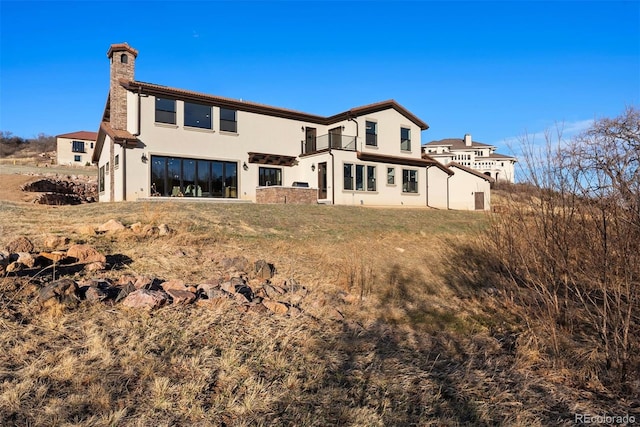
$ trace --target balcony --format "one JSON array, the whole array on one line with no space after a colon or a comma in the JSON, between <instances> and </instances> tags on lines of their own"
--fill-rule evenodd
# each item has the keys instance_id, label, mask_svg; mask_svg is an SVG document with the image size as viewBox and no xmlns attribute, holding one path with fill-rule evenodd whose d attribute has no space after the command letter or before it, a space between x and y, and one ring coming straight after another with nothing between
<instances>
[{"instance_id":1,"label":"balcony","mask_svg":"<svg viewBox=\"0 0 640 427\"><path fill-rule=\"evenodd\" d=\"M331 134L326 134L313 138L309 138L305 141L301 141L301 153L302 155L315 153L331 149L335 149L351 151L356 151L356 137L354 136Z\"/></svg>"}]
</instances>

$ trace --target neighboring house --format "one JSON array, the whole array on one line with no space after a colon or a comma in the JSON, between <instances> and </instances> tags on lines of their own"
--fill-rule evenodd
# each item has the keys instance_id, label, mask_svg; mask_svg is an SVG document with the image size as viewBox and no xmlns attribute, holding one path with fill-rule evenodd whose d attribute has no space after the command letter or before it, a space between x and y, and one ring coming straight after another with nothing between
<instances>
[{"instance_id":1,"label":"neighboring house","mask_svg":"<svg viewBox=\"0 0 640 427\"><path fill-rule=\"evenodd\" d=\"M429 126L393 100L358 107L327 117L143 82L133 79L138 51L124 43L112 45L107 53L111 63L110 88L96 143L93 159L99 169L99 201L134 200L151 197L190 197L246 200L255 202L261 192L282 190L282 202L297 188L315 194L315 202L332 204L391 206L395 205L447 207L447 177L453 173L433 159L422 157L421 132Z\"/></svg>"},{"instance_id":2,"label":"neighboring house","mask_svg":"<svg viewBox=\"0 0 640 427\"><path fill-rule=\"evenodd\" d=\"M57 146L56 156L57 164L61 165L84 166L91 163L95 144L98 134L95 132L83 131L79 131L56 136Z\"/></svg>"},{"instance_id":3,"label":"neighboring house","mask_svg":"<svg viewBox=\"0 0 640 427\"><path fill-rule=\"evenodd\" d=\"M454 162L478 171L492 178L497 181L503 181L514 182L514 166L517 160L515 157L500 154L495 152L496 148L495 146L472 141L471 135L466 134L463 139L446 139L429 142L423 146L423 152L445 165Z\"/></svg>"}]
</instances>

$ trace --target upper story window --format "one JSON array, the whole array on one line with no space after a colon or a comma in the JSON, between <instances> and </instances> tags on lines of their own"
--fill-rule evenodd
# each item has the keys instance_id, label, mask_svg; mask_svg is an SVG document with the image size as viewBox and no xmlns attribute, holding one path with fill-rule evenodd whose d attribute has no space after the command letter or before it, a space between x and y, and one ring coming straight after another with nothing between
<instances>
[{"instance_id":1,"label":"upper story window","mask_svg":"<svg viewBox=\"0 0 640 427\"><path fill-rule=\"evenodd\" d=\"M365 142L367 146L377 146L377 123L375 122L370 121L366 121L366 140Z\"/></svg>"},{"instance_id":2,"label":"upper story window","mask_svg":"<svg viewBox=\"0 0 640 427\"><path fill-rule=\"evenodd\" d=\"M83 153L85 152L85 143L81 141L72 141L72 152L76 152Z\"/></svg>"},{"instance_id":3,"label":"upper story window","mask_svg":"<svg viewBox=\"0 0 640 427\"><path fill-rule=\"evenodd\" d=\"M220 108L220 130L223 131L233 132L237 132L237 112L238 111L224 108Z\"/></svg>"},{"instance_id":4,"label":"upper story window","mask_svg":"<svg viewBox=\"0 0 640 427\"><path fill-rule=\"evenodd\" d=\"M155 114L155 122L159 123L176 124L176 100L172 99L156 97Z\"/></svg>"},{"instance_id":5,"label":"upper story window","mask_svg":"<svg viewBox=\"0 0 640 427\"><path fill-rule=\"evenodd\" d=\"M184 126L206 129L212 129L212 122L211 118L212 114L212 106L186 102L184 104Z\"/></svg>"},{"instance_id":6,"label":"upper story window","mask_svg":"<svg viewBox=\"0 0 640 427\"><path fill-rule=\"evenodd\" d=\"M401 150L404 151L411 151L411 139L410 130L411 129L402 127L400 131L401 146Z\"/></svg>"},{"instance_id":7,"label":"upper story window","mask_svg":"<svg viewBox=\"0 0 640 427\"><path fill-rule=\"evenodd\" d=\"M126 64L128 63L128 56L126 54L122 54L120 58L121 59L121 63Z\"/></svg>"}]
</instances>

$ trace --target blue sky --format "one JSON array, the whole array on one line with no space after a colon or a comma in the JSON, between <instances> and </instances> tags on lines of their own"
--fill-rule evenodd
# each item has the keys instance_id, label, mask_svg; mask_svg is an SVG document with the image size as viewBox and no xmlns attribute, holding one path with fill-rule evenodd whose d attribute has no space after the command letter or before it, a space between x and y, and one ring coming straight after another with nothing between
<instances>
[{"instance_id":1,"label":"blue sky","mask_svg":"<svg viewBox=\"0 0 640 427\"><path fill-rule=\"evenodd\" d=\"M471 133L475 141L498 145L500 152L511 154L508 142L526 133L539 135L543 130L563 122L568 134L584 129L595 118L617 116L629 105L640 105L640 1L539 1L405 2L334 1L316 2L111 1L0 1L0 130L31 138L41 132L52 135L81 130L97 130L107 96L109 65L106 53L111 43L127 42L140 52L135 66L137 80L252 101L322 115L332 115L358 106L393 98L431 126L422 133L422 143Z\"/></svg>"}]
</instances>

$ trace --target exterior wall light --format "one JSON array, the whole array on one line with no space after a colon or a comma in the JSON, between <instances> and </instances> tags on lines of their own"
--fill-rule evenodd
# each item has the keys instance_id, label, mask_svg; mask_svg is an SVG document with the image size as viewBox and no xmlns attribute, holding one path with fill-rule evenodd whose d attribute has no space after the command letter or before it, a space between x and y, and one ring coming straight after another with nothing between
<instances>
[{"instance_id":1,"label":"exterior wall light","mask_svg":"<svg viewBox=\"0 0 640 427\"><path fill-rule=\"evenodd\" d=\"M243 170L248 171L249 168L246 162L243 162Z\"/></svg>"},{"instance_id":2,"label":"exterior wall light","mask_svg":"<svg viewBox=\"0 0 640 427\"><path fill-rule=\"evenodd\" d=\"M142 153L141 160L143 163L147 163L148 159L148 158L145 153Z\"/></svg>"},{"instance_id":3,"label":"exterior wall light","mask_svg":"<svg viewBox=\"0 0 640 427\"><path fill-rule=\"evenodd\" d=\"M315 164L312 164L311 167L312 172L315 171Z\"/></svg>"}]
</instances>

